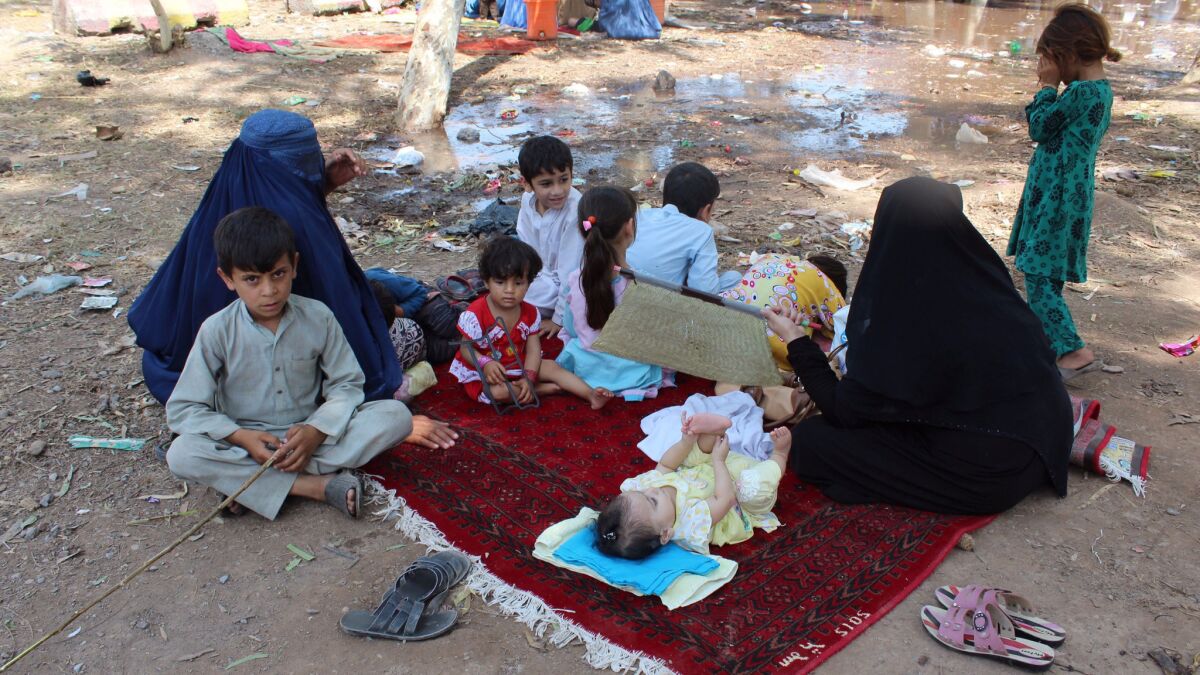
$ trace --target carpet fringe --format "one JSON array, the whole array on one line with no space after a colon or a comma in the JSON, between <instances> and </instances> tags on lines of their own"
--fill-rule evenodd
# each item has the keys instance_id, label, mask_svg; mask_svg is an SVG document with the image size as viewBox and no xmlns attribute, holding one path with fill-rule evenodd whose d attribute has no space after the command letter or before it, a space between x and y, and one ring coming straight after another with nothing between
<instances>
[{"instance_id":1,"label":"carpet fringe","mask_svg":"<svg viewBox=\"0 0 1200 675\"><path fill-rule=\"evenodd\" d=\"M489 605L496 607L526 626L539 638L545 639L551 645L561 648L578 640L585 646L585 661L595 669L651 675L669 675L673 673L661 660L636 651L629 650L568 620L537 596L508 584L489 571L479 557L469 556L477 562L465 584ZM454 548L434 524L409 507L404 499L382 485L377 476L363 476L369 489L368 503L382 507L373 513L384 521L396 520L395 528L407 537L435 551Z\"/></svg>"},{"instance_id":2,"label":"carpet fringe","mask_svg":"<svg viewBox=\"0 0 1200 675\"><path fill-rule=\"evenodd\" d=\"M1111 481L1126 480L1132 484L1135 496L1145 497L1145 492L1146 482L1141 476L1135 475L1121 466L1119 462L1103 456L1099 457L1099 464L1101 469Z\"/></svg>"}]
</instances>

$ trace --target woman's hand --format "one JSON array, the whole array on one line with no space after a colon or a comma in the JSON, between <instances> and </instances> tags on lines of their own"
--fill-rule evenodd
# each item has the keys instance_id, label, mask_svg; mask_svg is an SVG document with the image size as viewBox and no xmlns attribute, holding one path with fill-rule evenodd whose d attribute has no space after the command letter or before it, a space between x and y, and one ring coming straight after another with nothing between
<instances>
[{"instance_id":1,"label":"woman's hand","mask_svg":"<svg viewBox=\"0 0 1200 675\"><path fill-rule=\"evenodd\" d=\"M341 148L333 151L328 157L326 163L326 191L331 192L352 180L366 174L366 163L350 149Z\"/></svg>"},{"instance_id":2,"label":"woman's hand","mask_svg":"<svg viewBox=\"0 0 1200 675\"><path fill-rule=\"evenodd\" d=\"M799 312L794 306L789 305L783 306L773 305L762 310L762 315L772 332L781 338L785 344L802 337L808 337L808 335L800 325L802 318Z\"/></svg>"},{"instance_id":3,"label":"woman's hand","mask_svg":"<svg viewBox=\"0 0 1200 675\"><path fill-rule=\"evenodd\" d=\"M1057 88L1061 80L1061 76L1057 62L1043 54L1039 58L1037 69L1038 80L1041 87L1050 87Z\"/></svg>"}]
</instances>

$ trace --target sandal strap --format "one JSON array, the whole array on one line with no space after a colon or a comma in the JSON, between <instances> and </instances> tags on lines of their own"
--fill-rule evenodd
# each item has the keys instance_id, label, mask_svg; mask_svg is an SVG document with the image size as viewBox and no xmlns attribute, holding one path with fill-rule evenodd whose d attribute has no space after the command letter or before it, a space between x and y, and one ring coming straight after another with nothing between
<instances>
[{"instance_id":1,"label":"sandal strap","mask_svg":"<svg viewBox=\"0 0 1200 675\"><path fill-rule=\"evenodd\" d=\"M358 512L351 513L345 503L347 494L351 489L355 490L355 503L356 509L361 508L362 493L364 488L361 480L356 475L349 471L342 471L329 481L325 487L324 494L327 503L340 511L353 518L358 518Z\"/></svg>"},{"instance_id":2,"label":"sandal strap","mask_svg":"<svg viewBox=\"0 0 1200 675\"><path fill-rule=\"evenodd\" d=\"M951 608L955 608L962 607L969 610L974 609L978 604L981 596L986 589L982 586L976 585L970 585L959 588L951 604Z\"/></svg>"},{"instance_id":3,"label":"sandal strap","mask_svg":"<svg viewBox=\"0 0 1200 675\"><path fill-rule=\"evenodd\" d=\"M398 578L396 583L373 613L374 617L369 630L394 634L407 623L412 609L418 606L423 610L425 601L436 593L445 580L445 575L437 569L418 567L414 564L409 566ZM423 597L415 600L401 595L400 590L406 579L411 579L411 574L427 574L433 576L433 583L429 592Z\"/></svg>"},{"instance_id":4,"label":"sandal strap","mask_svg":"<svg viewBox=\"0 0 1200 675\"><path fill-rule=\"evenodd\" d=\"M965 636L970 634L974 649L1000 655L1007 655L1007 648L1003 642L1004 632L1004 623L1007 619L996 603L993 595L989 600L986 593L984 603L978 606L969 608L961 604L948 610L938 628L938 634L960 648L965 647ZM1011 633L1011 621L1008 628Z\"/></svg>"},{"instance_id":5,"label":"sandal strap","mask_svg":"<svg viewBox=\"0 0 1200 675\"><path fill-rule=\"evenodd\" d=\"M952 602L952 607L961 605L971 609L987 597L993 598L998 607L1007 614L1012 610L1027 612L1032 611L1032 603L1024 597L1005 589L993 587L986 587L975 585L970 585L959 589Z\"/></svg>"}]
</instances>

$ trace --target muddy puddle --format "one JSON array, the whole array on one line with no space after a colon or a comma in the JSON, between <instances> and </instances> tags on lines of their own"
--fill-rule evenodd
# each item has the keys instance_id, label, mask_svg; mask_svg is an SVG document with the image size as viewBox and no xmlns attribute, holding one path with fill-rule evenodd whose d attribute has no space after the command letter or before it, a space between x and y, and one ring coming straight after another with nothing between
<instances>
[{"instance_id":1,"label":"muddy puddle","mask_svg":"<svg viewBox=\"0 0 1200 675\"><path fill-rule=\"evenodd\" d=\"M906 2L819 2L812 2L813 13L797 17L799 29L816 33L829 32L840 24L849 30L887 29L887 35L875 37L885 42L897 39L921 40L947 49L976 50L981 54L993 55L1008 52L1032 54L1041 30L1051 17L1059 0L1021 2L986 0L969 0L965 2L949 2L942 0L914 0ZM1190 58L1192 54L1183 54L1185 36L1194 35L1200 22L1200 2L1193 0L1152 0L1148 2L1090 2L1110 21L1115 46L1128 56L1143 56L1153 61L1170 62L1177 58Z\"/></svg>"},{"instance_id":2,"label":"muddy puddle","mask_svg":"<svg viewBox=\"0 0 1200 675\"><path fill-rule=\"evenodd\" d=\"M836 26L827 63L799 63L792 72L761 77L728 72L679 79L673 94L656 93L643 73L638 81L592 90L577 84L567 88L517 87L508 96L459 104L451 109L442 132L416 137L412 142L424 154L423 173L494 171L498 167L515 165L520 144L531 135L552 134L585 151L576 153L576 176L632 184L674 165L682 148L701 148L701 155L723 154L781 165L798 165L827 158L897 151L882 140L904 139L904 149L949 144L960 122L974 119L942 94L953 89L1000 92L1027 82L1037 36L1052 14L1052 3L916 0L909 2L813 2L811 14L794 11L773 23L783 29L819 33ZM1115 45L1131 57L1140 57L1141 67L1173 77L1191 60L1184 43L1200 29L1200 0L1157 0L1150 2L1105 3L1099 7L1112 23ZM859 56L844 40L900 43L888 58ZM368 149L368 157L385 163L395 152L394 145Z\"/></svg>"},{"instance_id":3,"label":"muddy puddle","mask_svg":"<svg viewBox=\"0 0 1200 675\"><path fill-rule=\"evenodd\" d=\"M769 151L800 158L862 149L869 139L902 135L909 126L906 113L898 109L899 97L873 90L869 70L836 69L803 73L780 79L750 79L735 73L716 73L706 77L679 79L673 96L656 93L647 82L565 95L560 91L540 91L453 107L445 122L444 133L425 135L413 140L425 157L423 172L471 171L515 164L521 142L532 135L553 134L573 145L586 143L589 151L577 157L576 175L585 176L599 171L637 181L674 164L679 148L711 148L734 157ZM367 158L385 162L395 155L395 148L380 146L365 151Z\"/></svg>"}]
</instances>

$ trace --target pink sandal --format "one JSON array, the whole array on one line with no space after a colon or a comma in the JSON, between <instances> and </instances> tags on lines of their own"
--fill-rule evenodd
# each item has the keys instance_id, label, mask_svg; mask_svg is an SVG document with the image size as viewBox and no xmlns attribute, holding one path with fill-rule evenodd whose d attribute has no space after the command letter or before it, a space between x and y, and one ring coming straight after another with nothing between
<instances>
[{"instance_id":1,"label":"pink sandal","mask_svg":"<svg viewBox=\"0 0 1200 675\"><path fill-rule=\"evenodd\" d=\"M1006 590L997 588L988 588L972 585L964 587L948 585L935 589L935 597L942 606L951 609L960 605L969 610L973 609L981 595L989 591L993 593L997 604L1013 623L1017 635L1053 647L1059 647L1066 639L1066 632L1061 626L1033 614L1033 605L1026 598Z\"/></svg>"},{"instance_id":2,"label":"pink sandal","mask_svg":"<svg viewBox=\"0 0 1200 675\"><path fill-rule=\"evenodd\" d=\"M1055 653L1052 647L1030 640L1016 637L1013 623L997 603L994 592L986 591L974 608L969 609L962 605L948 609L930 606L921 607L921 616L923 625L932 637L944 646L963 653L990 657L1034 670L1048 670L1053 664Z\"/></svg>"}]
</instances>

